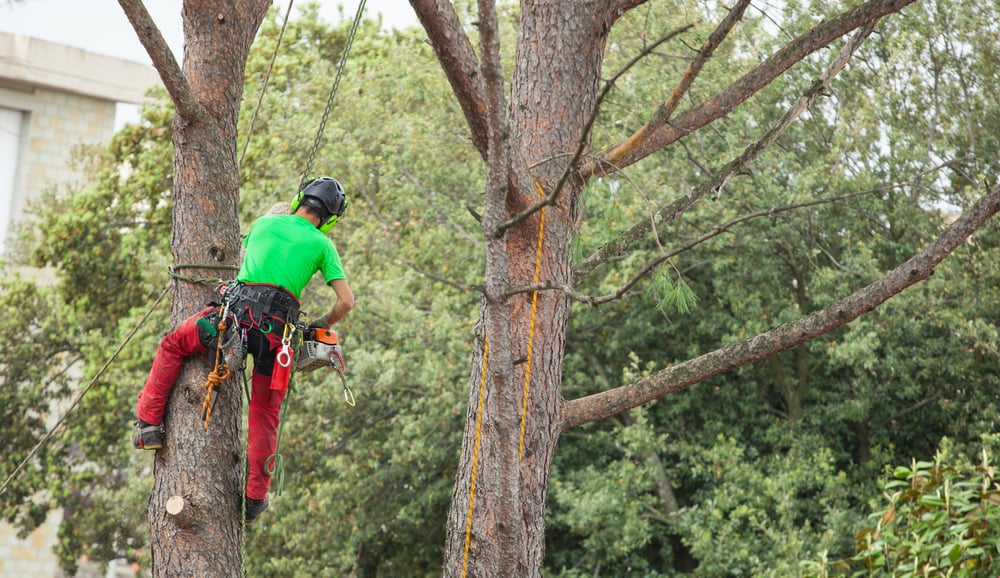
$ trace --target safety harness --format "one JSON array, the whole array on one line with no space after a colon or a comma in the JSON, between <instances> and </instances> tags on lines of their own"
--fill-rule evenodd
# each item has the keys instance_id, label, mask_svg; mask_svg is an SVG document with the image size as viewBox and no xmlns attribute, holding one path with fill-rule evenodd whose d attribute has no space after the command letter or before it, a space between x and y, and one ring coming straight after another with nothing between
<instances>
[{"instance_id":1,"label":"safety harness","mask_svg":"<svg viewBox=\"0 0 1000 578\"><path fill-rule=\"evenodd\" d=\"M288 390L292 372L310 372L323 367L331 367L341 380L346 404L355 406L355 398L345 378L346 366L337 334L331 329L305 327L298 320L300 312L298 299L277 285L247 283L236 281L220 288L222 303L217 313L199 321L199 325L215 338L215 366L206 381L206 394L203 404L203 422L207 430L217 393L216 389L235 372L241 372L247 352L247 332L254 328L267 337L273 348L277 348L271 382L271 389ZM280 339L277 331L281 327Z\"/></svg>"}]
</instances>

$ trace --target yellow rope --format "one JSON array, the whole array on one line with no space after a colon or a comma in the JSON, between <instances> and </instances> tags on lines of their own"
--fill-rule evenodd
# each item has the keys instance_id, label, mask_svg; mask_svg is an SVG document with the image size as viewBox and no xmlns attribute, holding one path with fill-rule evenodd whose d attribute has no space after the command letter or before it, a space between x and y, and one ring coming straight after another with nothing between
<instances>
[{"instance_id":1,"label":"yellow rope","mask_svg":"<svg viewBox=\"0 0 1000 578\"><path fill-rule=\"evenodd\" d=\"M525 373L525 381L523 391L523 397L519 446L519 460L523 459L527 409L530 379L531 375L531 364L533 348L533 341L536 318L537 299L538 291L532 291L532 303ZM534 278L535 285L539 282L540 274L540 266L543 244L545 216L545 206L540 209L540 220L537 245ZM541 198L545 196L541 186L536 182L536 186Z\"/></svg>"},{"instance_id":2,"label":"yellow rope","mask_svg":"<svg viewBox=\"0 0 1000 578\"><path fill-rule=\"evenodd\" d=\"M488 334L485 340L482 372L477 411L470 489L463 560L462 577L466 577L471 540L472 517L474 505L483 408L488 359ZM527 355L523 393L519 447L519 460L523 458L527 408L531 371L531 362L537 305L537 291L533 291ZM541 208L534 277L534 284L539 283L544 231L544 225L545 207ZM541 197L544 198L544 191L536 181L536 187Z\"/></svg>"},{"instance_id":3,"label":"yellow rope","mask_svg":"<svg viewBox=\"0 0 1000 578\"><path fill-rule=\"evenodd\" d=\"M464 550L462 577L466 576L471 537L472 517L475 494L475 488L477 471L478 455L479 450L484 397L488 357L488 334L484 346L484 356L482 364L482 374L479 395L472 466L469 501L466 532Z\"/></svg>"}]
</instances>

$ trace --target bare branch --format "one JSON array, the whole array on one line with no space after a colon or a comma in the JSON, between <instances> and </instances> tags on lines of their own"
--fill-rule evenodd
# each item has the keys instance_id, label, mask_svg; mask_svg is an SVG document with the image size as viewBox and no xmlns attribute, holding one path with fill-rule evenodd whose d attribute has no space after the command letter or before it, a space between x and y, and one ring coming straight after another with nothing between
<instances>
[{"instance_id":1,"label":"bare branch","mask_svg":"<svg viewBox=\"0 0 1000 578\"><path fill-rule=\"evenodd\" d=\"M613 293L598 297L588 296L565 287L545 283L511 288L508 292L507 296L538 290L548 290L557 289L565 291L574 300L593 305L599 305L620 299L641 280L671 258L727 231L735 225L757 218L774 215L808 207L838 202L861 196L884 191L891 187L881 187L788 205L760 210L742 215L715 227L700 236L655 257Z\"/></svg>"},{"instance_id":2,"label":"bare branch","mask_svg":"<svg viewBox=\"0 0 1000 578\"><path fill-rule=\"evenodd\" d=\"M141 0L118 0L121 6L136 33L138 38L145 48L174 104L176 112L179 116L189 121L196 121L202 118L203 110L194 96L190 86L167 43Z\"/></svg>"},{"instance_id":3,"label":"bare branch","mask_svg":"<svg viewBox=\"0 0 1000 578\"><path fill-rule=\"evenodd\" d=\"M609 4L608 8L609 22L612 23L630 10L646 3L649 0L612 0Z\"/></svg>"},{"instance_id":4,"label":"bare branch","mask_svg":"<svg viewBox=\"0 0 1000 578\"><path fill-rule=\"evenodd\" d=\"M488 130L486 118L485 88L480 73L477 57L452 4L446 0L410 0L411 5L426 32L437 57L451 85L456 98L462 109L470 129L472 141L484 159L487 157Z\"/></svg>"},{"instance_id":5,"label":"bare branch","mask_svg":"<svg viewBox=\"0 0 1000 578\"><path fill-rule=\"evenodd\" d=\"M881 187L788 205L766 209L742 215L713 228L708 232L651 260L636 274L613 293L598 297L587 296L574 290L569 290L564 287L546 286L517 287L510 290L511 295L532 290L549 289L560 289L565 291L571 299L593 305L599 305L620 299L639 281L653 271L665 261L714 237L745 221L765 216L770 216L803 208L848 200L855 197L887 191L899 187L899 185ZM959 162L955 159L918 174L917 178L921 178L925 175ZM845 268L824 249L819 248L833 262L834 266L854 275L858 273Z\"/></svg>"},{"instance_id":6,"label":"bare branch","mask_svg":"<svg viewBox=\"0 0 1000 578\"><path fill-rule=\"evenodd\" d=\"M498 234L502 234L506 230L522 222L545 206L554 206L563 187L569 176L572 169L576 167L588 144L588 136L596 119L602 103L618 79L631 68L663 43L692 28L694 24L691 24L671 32L645 48L637 55L622 67L610 80L606 82L596 100L591 113L578 141L576 150L564 170L556 186L550 194L544 195L542 199L533 204L520 213L507 220L498 227Z\"/></svg>"},{"instance_id":7,"label":"bare branch","mask_svg":"<svg viewBox=\"0 0 1000 578\"><path fill-rule=\"evenodd\" d=\"M741 19L750 3L750 0L741 0L727 15L704 43L694 60L689 65L677 86L668 99L654 113L649 121L630 137L604 154L601 161L608 163L609 167L596 167L601 171L613 172L620 162L667 122L705 64L732 29Z\"/></svg>"},{"instance_id":8,"label":"bare branch","mask_svg":"<svg viewBox=\"0 0 1000 578\"><path fill-rule=\"evenodd\" d=\"M610 295L589 300L589 303L596 305L619 299L631 289L635 284L658 268L663 263L675 256L725 232L734 226L743 222L761 217L774 215L807 207L843 201L858 196L865 195L884 190L885 189L874 189L840 195L833 197L752 212L733 219L690 241L658 256L649 262L616 292Z\"/></svg>"},{"instance_id":9,"label":"bare branch","mask_svg":"<svg viewBox=\"0 0 1000 578\"><path fill-rule=\"evenodd\" d=\"M574 285L578 285L591 272L614 256L620 254L633 243L643 238L657 225L672 219L688 209L710 193L721 191L725 184L753 161L784 132L801 113L826 91L833 79L846 65L853 54L871 32L875 23L870 23L857 33L826 70L800 98L787 110L778 123L756 142L745 149L741 155L729 163L695 190L660 209L648 219L644 219L616 239L610 242L588 257L574 272Z\"/></svg>"},{"instance_id":10,"label":"bare branch","mask_svg":"<svg viewBox=\"0 0 1000 578\"><path fill-rule=\"evenodd\" d=\"M881 278L847 297L813 314L783 325L745 341L731 345L663 370L621 387L564 403L561 414L561 427L565 429L613 416L643 404L683 390L695 384L791 348L843 326L911 286L929 277L940 263L1000 209L1000 186L994 186L926 248Z\"/></svg>"},{"instance_id":11,"label":"bare branch","mask_svg":"<svg viewBox=\"0 0 1000 578\"><path fill-rule=\"evenodd\" d=\"M600 159L582 168L583 177L601 176L635 163L703 126L723 117L808 55L826 46L837 38L865 24L875 22L887 14L897 12L913 2L913 0L871 0L848 12L820 24L794 40L724 90L697 106L674 118L673 122L663 124L643 133L641 138L627 147L617 146L606 151Z\"/></svg>"},{"instance_id":12,"label":"bare branch","mask_svg":"<svg viewBox=\"0 0 1000 578\"><path fill-rule=\"evenodd\" d=\"M488 135L487 176L484 217L482 225L489 238L496 239L501 235L498 221L505 213L508 194L511 163L510 134L507 120L502 69L500 58L500 46L495 7L491 0L479 0L480 38L482 56L481 66L486 109L485 114ZM505 251L490 250L499 248L496 243L487 243L488 260L492 255L498 264L507 260Z\"/></svg>"}]
</instances>

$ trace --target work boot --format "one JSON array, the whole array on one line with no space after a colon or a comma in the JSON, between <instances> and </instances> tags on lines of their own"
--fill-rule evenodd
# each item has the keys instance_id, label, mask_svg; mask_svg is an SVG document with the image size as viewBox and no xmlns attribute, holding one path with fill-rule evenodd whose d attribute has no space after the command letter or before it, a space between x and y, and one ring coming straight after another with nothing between
<instances>
[{"instance_id":1,"label":"work boot","mask_svg":"<svg viewBox=\"0 0 1000 578\"><path fill-rule=\"evenodd\" d=\"M152 425L138 418L135 423L135 431L132 439L133 445L136 449L147 450L155 450L163 447L165 435L165 430L162 424L156 425Z\"/></svg>"},{"instance_id":2,"label":"work boot","mask_svg":"<svg viewBox=\"0 0 1000 578\"><path fill-rule=\"evenodd\" d=\"M267 509L269 505L269 501L267 497L261 499L254 499L247 497L245 499L245 525L251 525L263 511Z\"/></svg>"}]
</instances>

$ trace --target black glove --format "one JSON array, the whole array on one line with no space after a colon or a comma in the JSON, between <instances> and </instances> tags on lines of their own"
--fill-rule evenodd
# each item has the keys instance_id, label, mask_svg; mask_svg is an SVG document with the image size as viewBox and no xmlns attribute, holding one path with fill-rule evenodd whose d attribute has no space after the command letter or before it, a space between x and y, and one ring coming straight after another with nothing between
<instances>
[{"instance_id":1,"label":"black glove","mask_svg":"<svg viewBox=\"0 0 1000 578\"><path fill-rule=\"evenodd\" d=\"M329 329L329 324L326 320L325 316L316 319L309 323L308 328L311 329L321 328L322 329Z\"/></svg>"}]
</instances>

